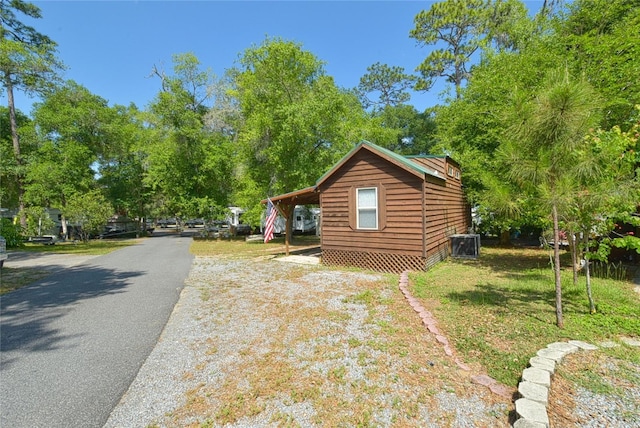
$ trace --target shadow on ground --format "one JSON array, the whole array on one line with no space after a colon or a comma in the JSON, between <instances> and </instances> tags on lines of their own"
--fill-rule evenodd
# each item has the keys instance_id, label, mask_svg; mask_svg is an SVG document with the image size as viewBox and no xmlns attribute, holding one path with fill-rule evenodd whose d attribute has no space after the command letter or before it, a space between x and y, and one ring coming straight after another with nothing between
<instances>
[{"instance_id":1,"label":"shadow on ground","mask_svg":"<svg viewBox=\"0 0 640 428\"><path fill-rule=\"evenodd\" d=\"M4 295L0 300L0 321L2 325L0 332L0 348L4 354L19 348L27 352L37 352L55 349L76 338L63 335L52 324L70 311L69 306L81 300L90 299L106 295L124 292L129 284L129 279L139 276L142 272L125 272L85 265L64 269L30 285ZM6 368L12 360L5 354L2 359L2 369Z\"/></svg>"}]
</instances>

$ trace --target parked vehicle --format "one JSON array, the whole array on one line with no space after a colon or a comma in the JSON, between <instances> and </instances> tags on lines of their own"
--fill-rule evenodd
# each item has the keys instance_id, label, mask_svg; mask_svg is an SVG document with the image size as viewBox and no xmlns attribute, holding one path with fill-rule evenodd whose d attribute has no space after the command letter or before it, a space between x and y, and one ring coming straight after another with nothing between
<instances>
[{"instance_id":1,"label":"parked vehicle","mask_svg":"<svg viewBox=\"0 0 640 428\"><path fill-rule=\"evenodd\" d=\"M107 226L103 232L97 237L100 239L123 238L132 238L136 237L137 231L128 231L120 229L116 227L111 226Z\"/></svg>"},{"instance_id":2,"label":"parked vehicle","mask_svg":"<svg viewBox=\"0 0 640 428\"><path fill-rule=\"evenodd\" d=\"M167 218L163 219L158 219L157 224L160 228L175 227L177 226L177 222L175 218Z\"/></svg>"},{"instance_id":3,"label":"parked vehicle","mask_svg":"<svg viewBox=\"0 0 640 428\"><path fill-rule=\"evenodd\" d=\"M235 235L249 235L252 233L253 229L250 225L241 223L233 227L233 228Z\"/></svg>"},{"instance_id":4,"label":"parked vehicle","mask_svg":"<svg viewBox=\"0 0 640 428\"><path fill-rule=\"evenodd\" d=\"M214 221L209 224L205 226L203 231L199 233L201 237L210 238L228 238L231 234L231 229L229 223L225 221Z\"/></svg>"},{"instance_id":5,"label":"parked vehicle","mask_svg":"<svg viewBox=\"0 0 640 428\"><path fill-rule=\"evenodd\" d=\"M28 242L33 243L37 243L47 245L54 245L59 240L57 236L55 235L42 235L40 236L29 237L27 241Z\"/></svg>"},{"instance_id":6,"label":"parked vehicle","mask_svg":"<svg viewBox=\"0 0 640 428\"><path fill-rule=\"evenodd\" d=\"M190 228L194 228L204 226L204 220L202 219L190 219L185 222L186 227Z\"/></svg>"}]
</instances>

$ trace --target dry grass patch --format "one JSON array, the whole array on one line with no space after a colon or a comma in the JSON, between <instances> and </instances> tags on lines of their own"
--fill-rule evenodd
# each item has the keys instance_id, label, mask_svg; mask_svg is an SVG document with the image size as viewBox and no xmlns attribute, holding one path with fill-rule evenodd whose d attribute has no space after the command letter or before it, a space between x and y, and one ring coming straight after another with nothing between
<instances>
[{"instance_id":1,"label":"dry grass patch","mask_svg":"<svg viewBox=\"0 0 640 428\"><path fill-rule=\"evenodd\" d=\"M449 389L462 397L478 393L478 388L465 381L447 382L460 376L459 371L423 326L414 311L407 305L397 287L398 276L365 274L310 267L289 267L281 271L278 263L271 262L263 277L254 277L254 284L235 282L231 292L225 284L210 285L208 302L212 305L212 324L216 326L217 353L203 356L208 365L204 370L212 374L215 380L196 392L205 401L197 418L221 425L259 418L284 426L307 426L310 421L319 426L420 426L419 419L434 412L436 391ZM225 333L240 329L242 340L229 349L225 345ZM184 420L194 412L185 405L179 412ZM227 277L235 277L235 272L229 272Z\"/></svg>"},{"instance_id":2,"label":"dry grass patch","mask_svg":"<svg viewBox=\"0 0 640 428\"><path fill-rule=\"evenodd\" d=\"M17 289L39 280L50 274L50 272L44 269L27 267L23 268L19 268L3 267L0 271L0 295Z\"/></svg>"},{"instance_id":3,"label":"dry grass patch","mask_svg":"<svg viewBox=\"0 0 640 428\"><path fill-rule=\"evenodd\" d=\"M92 240L84 242L70 241L59 242L54 245L49 245L26 243L18 249L20 251L36 253L53 253L62 254L85 255L104 255L116 250L122 248L140 243L144 238L139 238L135 239L111 240Z\"/></svg>"},{"instance_id":4,"label":"dry grass patch","mask_svg":"<svg viewBox=\"0 0 640 428\"><path fill-rule=\"evenodd\" d=\"M266 244L261 241L254 241L248 242L244 238L240 239L198 240L194 240L189 250L196 256L215 256L229 258L242 258L268 256L284 254L286 251L286 245L283 237L279 237L270 241ZM289 251L292 253L319 246L320 242L319 237L313 236L296 236L289 246Z\"/></svg>"},{"instance_id":5,"label":"dry grass patch","mask_svg":"<svg viewBox=\"0 0 640 428\"><path fill-rule=\"evenodd\" d=\"M623 346L617 349L575 353L567 356L558 367L554 376L550 391L549 414L551 426L575 427L584 426L590 424L614 426L620 423L626 426L635 426L640 423L640 404L636 399L640 390L640 352L636 349L631 349ZM616 399L607 399L612 408L607 410L620 418L615 422L598 419L592 413L591 403L585 403L585 390L591 396L605 395ZM631 353L636 362L618 358L616 355Z\"/></svg>"}]
</instances>

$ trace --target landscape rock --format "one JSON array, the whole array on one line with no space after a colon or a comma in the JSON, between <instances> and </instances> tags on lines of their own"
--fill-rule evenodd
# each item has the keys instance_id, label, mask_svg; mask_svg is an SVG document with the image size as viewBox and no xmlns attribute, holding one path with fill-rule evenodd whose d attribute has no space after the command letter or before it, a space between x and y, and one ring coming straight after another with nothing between
<instances>
[{"instance_id":1,"label":"landscape rock","mask_svg":"<svg viewBox=\"0 0 640 428\"><path fill-rule=\"evenodd\" d=\"M522 380L532 382L546 387L550 387L550 380L551 382L550 374L548 371L536 368L530 368L524 369L522 376Z\"/></svg>"},{"instance_id":2,"label":"landscape rock","mask_svg":"<svg viewBox=\"0 0 640 428\"><path fill-rule=\"evenodd\" d=\"M549 427L549 420L546 408L543 404L525 398L521 398L515 401L516 412L520 417L530 421L535 422L541 424L545 427Z\"/></svg>"},{"instance_id":3,"label":"landscape rock","mask_svg":"<svg viewBox=\"0 0 640 428\"><path fill-rule=\"evenodd\" d=\"M548 371L552 375L555 371L555 362L554 360L538 356L530 358L529 363L531 367L537 368Z\"/></svg>"},{"instance_id":4,"label":"landscape rock","mask_svg":"<svg viewBox=\"0 0 640 428\"><path fill-rule=\"evenodd\" d=\"M537 352L537 356L550 359L556 361L554 362L559 363L566 354L564 352L548 348L544 348L546 349L541 349Z\"/></svg>"},{"instance_id":5,"label":"landscape rock","mask_svg":"<svg viewBox=\"0 0 640 428\"><path fill-rule=\"evenodd\" d=\"M518 419L513 425L513 428L544 428L548 426L542 423L536 422L526 419L520 418L522 419Z\"/></svg>"},{"instance_id":6,"label":"landscape rock","mask_svg":"<svg viewBox=\"0 0 640 428\"><path fill-rule=\"evenodd\" d=\"M640 347L640 340L634 338L628 337L624 337L624 336L619 339L628 346L639 347Z\"/></svg>"},{"instance_id":7,"label":"landscape rock","mask_svg":"<svg viewBox=\"0 0 640 428\"><path fill-rule=\"evenodd\" d=\"M547 345L547 348L560 351L566 354L572 353L578 351L579 348L575 345L565 342L555 342Z\"/></svg>"},{"instance_id":8,"label":"landscape rock","mask_svg":"<svg viewBox=\"0 0 640 428\"><path fill-rule=\"evenodd\" d=\"M527 381L522 381L518 387L518 391L522 397L538 402L545 405L548 405L549 392L548 388L539 384L534 383Z\"/></svg>"},{"instance_id":9,"label":"landscape rock","mask_svg":"<svg viewBox=\"0 0 640 428\"><path fill-rule=\"evenodd\" d=\"M571 340L567 343L574 345L583 350L596 350L599 348L596 346L582 341L576 340Z\"/></svg>"}]
</instances>

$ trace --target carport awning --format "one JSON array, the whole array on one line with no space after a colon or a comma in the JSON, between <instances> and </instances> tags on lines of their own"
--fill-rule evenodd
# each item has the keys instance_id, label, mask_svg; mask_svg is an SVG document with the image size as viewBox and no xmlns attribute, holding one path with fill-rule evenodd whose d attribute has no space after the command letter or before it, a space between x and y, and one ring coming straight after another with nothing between
<instances>
[{"instance_id":1,"label":"carport awning","mask_svg":"<svg viewBox=\"0 0 640 428\"><path fill-rule=\"evenodd\" d=\"M311 186L300 190L276 196L270 197L271 201L276 205L287 205L291 206L300 205L319 205L319 194L315 186ZM267 203L267 199L261 201L262 205Z\"/></svg>"}]
</instances>

